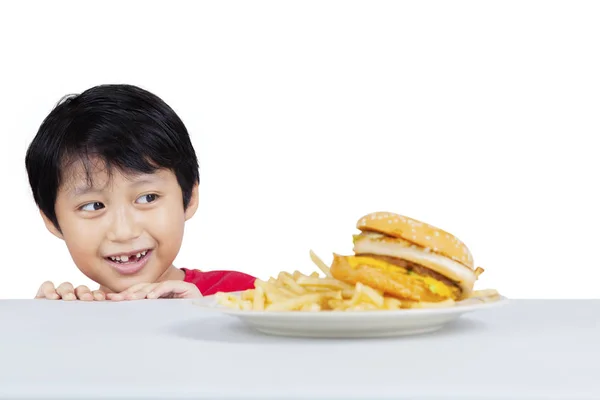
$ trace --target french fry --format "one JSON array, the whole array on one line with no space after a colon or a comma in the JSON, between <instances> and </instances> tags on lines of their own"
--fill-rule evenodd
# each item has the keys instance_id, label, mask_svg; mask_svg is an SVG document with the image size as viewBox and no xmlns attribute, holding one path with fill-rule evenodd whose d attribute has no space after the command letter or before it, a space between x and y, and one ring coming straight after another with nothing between
<instances>
[{"instance_id":1,"label":"french fry","mask_svg":"<svg viewBox=\"0 0 600 400\"><path fill-rule=\"evenodd\" d=\"M294 280L296 280L300 277L304 277L307 275L305 275L299 271L297 270L293 272L292 276Z\"/></svg>"},{"instance_id":2,"label":"french fry","mask_svg":"<svg viewBox=\"0 0 600 400\"><path fill-rule=\"evenodd\" d=\"M342 294L341 291L329 291L327 292L322 292L321 294L323 297L324 298L328 299L343 300Z\"/></svg>"},{"instance_id":3,"label":"french fry","mask_svg":"<svg viewBox=\"0 0 600 400\"><path fill-rule=\"evenodd\" d=\"M344 300L338 299L330 299L327 301L327 305L329 309L334 310L343 310L347 308L345 305Z\"/></svg>"},{"instance_id":4,"label":"french fry","mask_svg":"<svg viewBox=\"0 0 600 400\"><path fill-rule=\"evenodd\" d=\"M254 290L253 295L253 309L259 311L260 311L264 310L265 306L265 295L264 290L263 288L259 286Z\"/></svg>"},{"instance_id":5,"label":"french fry","mask_svg":"<svg viewBox=\"0 0 600 400\"><path fill-rule=\"evenodd\" d=\"M342 290L342 297L346 299L350 299L354 296L355 290L355 288L351 287Z\"/></svg>"},{"instance_id":6,"label":"french fry","mask_svg":"<svg viewBox=\"0 0 600 400\"><path fill-rule=\"evenodd\" d=\"M286 299L290 297L278 287L277 283L266 282L258 279L255 282L255 288L261 287L263 289L265 297L266 297L267 301L271 302L278 301Z\"/></svg>"},{"instance_id":7,"label":"french fry","mask_svg":"<svg viewBox=\"0 0 600 400\"><path fill-rule=\"evenodd\" d=\"M268 311L289 311L301 309L304 306L312 304L318 304L320 305L322 297L320 294L312 293L310 294L306 294L291 298L287 298L284 300L269 304L265 309Z\"/></svg>"},{"instance_id":8,"label":"french fry","mask_svg":"<svg viewBox=\"0 0 600 400\"><path fill-rule=\"evenodd\" d=\"M327 287L333 289L343 290L346 289L351 288L351 286L343 282L337 280L333 278L322 278L304 277L300 277L297 281L298 284L302 286Z\"/></svg>"},{"instance_id":9,"label":"french fry","mask_svg":"<svg viewBox=\"0 0 600 400\"><path fill-rule=\"evenodd\" d=\"M297 295L297 293L293 292L293 291L286 287L280 286L278 286L278 290L284 295L288 297L292 297Z\"/></svg>"},{"instance_id":10,"label":"french fry","mask_svg":"<svg viewBox=\"0 0 600 400\"><path fill-rule=\"evenodd\" d=\"M241 296L242 300L253 300L255 296L255 289L250 289L241 293Z\"/></svg>"},{"instance_id":11,"label":"french fry","mask_svg":"<svg viewBox=\"0 0 600 400\"><path fill-rule=\"evenodd\" d=\"M388 310L393 310L400 309L402 305L402 301L396 298L387 296L385 297L384 298L384 308Z\"/></svg>"},{"instance_id":12,"label":"french fry","mask_svg":"<svg viewBox=\"0 0 600 400\"><path fill-rule=\"evenodd\" d=\"M217 293L216 296L217 301L222 305L232 308L237 309L242 309L241 304L242 300L232 294L226 293Z\"/></svg>"},{"instance_id":13,"label":"french fry","mask_svg":"<svg viewBox=\"0 0 600 400\"><path fill-rule=\"evenodd\" d=\"M330 268L314 253L311 249L309 253L311 259L316 266L324 273L326 277L332 277L330 270Z\"/></svg>"},{"instance_id":14,"label":"french fry","mask_svg":"<svg viewBox=\"0 0 600 400\"><path fill-rule=\"evenodd\" d=\"M296 294L303 294L307 293L307 290L297 283L292 276L292 275L286 272L280 272L278 279L280 281L286 286L288 287L290 291L294 292Z\"/></svg>"},{"instance_id":15,"label":"french fry","mask_svg":"<svg viewBox=\"0 0 600 400\"><path fill-rule=\"evenodd\" d=\"M376 305L368 303L362 303L358 304L348 308L348 310L356 311L360 311L377 310L379 309Z\"/></svg>"},{"instance_id":16,"label":"french fry","mask_svg":"<svg viewBox=\"0 0 600 400\"><path fill-rule=\"evenodd\" d=\"M301 311L305 311L316 312L321 311L321 306L318 304L312 303L314 304L305 304L301 309Z\"/></svg>"},{"instance_id":17,"label":"french fry","mask_svg":"<svg viewBox=\"0 0 600 400\"><path fill-rule=\"evenodd\" d=\"M242 310L249 311L253 309L253 303L249 300L243 300L240 305Z\"/></svg>"},{"instance_id":18,"label":"french fry","mask_svg":"<svg viewBox=\"0 0 600 400\"><path fill-rule=\"evenodd\" d=\"M486 289L484 290L478 290L471 292L471 293L468 298L479 298L490 297L499 296L499 292L493 289Z\"/></svg>"},{"instance_id":19,"label":"french fry","mask_svg":"<svg viewBox=\"0 0 600 400\"><path fill-rule=\"evenodd\" d=\"M357 286L357 290L354 291L352 297L348 300L347 301L347 307L351 307L355 306L360 303L361 294L360 290L358 288L358 283Z\"/></svg>"},{"instance_id":20,"label":"french fry","mask_svg":"<svg viewBox=\"0 0 600 400\"><path fill-rule=\"evenodd\" d=\"M368 286L364 285L360 283L356 283L356 292L361 296L365 297L370 302L376 306L380 308L384 306L384 299L383 295L378 292L374 289Z\"/></svg>"}]
</instances>

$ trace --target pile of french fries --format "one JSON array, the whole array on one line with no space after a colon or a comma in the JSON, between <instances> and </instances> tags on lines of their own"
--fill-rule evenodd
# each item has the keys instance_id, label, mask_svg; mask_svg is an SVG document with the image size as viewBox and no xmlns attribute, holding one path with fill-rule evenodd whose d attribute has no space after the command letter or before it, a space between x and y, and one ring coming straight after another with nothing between
<instances>
[{"instance_id":1,"label":"pile of french fries","mask_svg":"<svg viewBox=\"0 0 600 400\"><path fill-rule=\"evenodd\" d=\"M403 300L388 296L369 286L359 283L354 286L332 277L329 267L311 250L310 257L313 262L325 276L321 276L317 271L307 275L298 271L290 272L280 272L276 278L272 277L267 281L256 279L255 288L236 294L219 292L215 296L218 304L227 307L240 310L255 311L306 311L310 312L327 311L360 311L450 307L455 306L456 302L450 299L445 301L432 303ZM493 301L499 294L493 290L473 292L470 297L481 301Z\"/></svg>"}]
</instances>

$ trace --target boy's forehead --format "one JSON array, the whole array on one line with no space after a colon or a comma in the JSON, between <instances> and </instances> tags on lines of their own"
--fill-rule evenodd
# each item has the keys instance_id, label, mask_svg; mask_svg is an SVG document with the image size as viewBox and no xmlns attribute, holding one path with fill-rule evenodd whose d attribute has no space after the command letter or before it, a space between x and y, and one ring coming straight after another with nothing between
<instances>
[{"instance_id":1,"label":"boy's forehead","mask_svg":"<svg viewBox=\"0 0 600 400\"><path fill-rule=\"evenodd\" d=\"M63 168L61 189L76 194L89 191L90 189L99 190L108 189L117 185L124 185L148 182L153 182L164 179L164 171L158 170L153 173L144 173L131 171L127 171L114 167L108 167L105 163L99 162L83 163L81 160L68 165Z\"/></svg>"}]
</instances>

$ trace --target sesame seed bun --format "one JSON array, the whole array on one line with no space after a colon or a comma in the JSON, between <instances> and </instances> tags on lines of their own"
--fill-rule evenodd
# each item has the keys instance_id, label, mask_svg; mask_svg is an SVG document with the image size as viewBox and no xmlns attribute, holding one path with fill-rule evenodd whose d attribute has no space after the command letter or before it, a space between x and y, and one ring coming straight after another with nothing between
<instances>
[{"instance_id":1,"label":"sesame seed bun","mask_svg":"<svg viewBox=\"0 0 600 400\"><path fill-rule=\"evenodd\" d=\"M475 269L472 255L466 245L453 235L441 229L417 220L404 216L388 212L376 212L364 216L358 220L356 228L364 232L377 232L393 238L398 238L424 249L425 252L430 252L450 259L457 262L471 270Z\"/></svg>"}]
</instances>

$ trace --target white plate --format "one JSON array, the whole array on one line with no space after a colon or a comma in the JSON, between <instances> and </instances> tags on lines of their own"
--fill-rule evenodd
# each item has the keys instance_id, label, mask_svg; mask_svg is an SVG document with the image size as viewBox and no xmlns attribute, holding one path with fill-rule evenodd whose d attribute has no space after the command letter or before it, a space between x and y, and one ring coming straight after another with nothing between
<instances>
[{"instance_id":1,"label":"white plate","mask_svg":"<svg viewBox=\"0 0 600 400\"><path fill-rule=\"evenodd\" d=\"M492 308L505 304L508 300L503 297L493 302L484 303L478 300L468 300L457 302L454 307L381 311L357 311L335 312L328 311L316 312L294 312L244 311L227 308L216 304L215 298L207 297L203 301L195 304L203 308L207 307L211 309L239 319L248 326L262 333L281 336L332 338L363 338L388 337L429 333L439 330L447 324L457 319L465 313Z\"/></svg>"}]
</instances>

